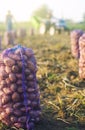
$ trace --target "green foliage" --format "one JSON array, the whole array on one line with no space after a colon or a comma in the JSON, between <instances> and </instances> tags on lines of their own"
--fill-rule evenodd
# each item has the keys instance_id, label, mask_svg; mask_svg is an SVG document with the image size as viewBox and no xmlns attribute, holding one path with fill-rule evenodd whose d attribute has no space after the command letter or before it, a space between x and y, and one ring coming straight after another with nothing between
<instances>
[{"instance_id":1,"label":"green foliage","mask_svg":"<svg viewBox=\"0 0 85 130\"><path fill-rule=\"evenodd\" d=\"M51 18L52 16L52 11L48 6L44 4L45 5L43 5L39 8L33 12L33 16L35 16L39 17L43 19L47 19L48 17Z\"/></svg>"}]
</instances>

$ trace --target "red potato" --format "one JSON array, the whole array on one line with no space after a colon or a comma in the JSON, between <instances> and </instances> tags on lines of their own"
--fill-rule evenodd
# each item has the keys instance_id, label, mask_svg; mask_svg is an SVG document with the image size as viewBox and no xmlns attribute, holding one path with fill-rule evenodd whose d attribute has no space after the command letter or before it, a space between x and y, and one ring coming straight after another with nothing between
<instances>
[{"instance_id":1,"label":"red potato","mask_svg":"<svg viewBox=\"0 0 85 130\"><path fill-rule=\"evenodd\" d=\"M19 86L17 90L20 94L21 92L22 94L23 90L22 86Z\"/></svg>"},{"instance_id":2,"label":"red potato","mask_svg":"<svg viewBox=\"0 0 85 130\"><path fill-rule=\"evenodd\" d=\"M7 66L5 66L5 70L7 74L8 72L8 74L12 72L12 71L11 67Z\"/></svg>"},{"instance_id":3,"label":"red potato","mask_svg":"<svg viewBox=\"0 0 85 130\"><path fill-rule=\"evenodd\" d=\"M34 79L34 75L33 74L29 74L31 75L27 76L27 80L31 80L30 81Z\"/></svg>"},{"instance_id":4,"label":"red potato","mask_svg":"<svg viewBox=\"0 0 85 130\"><path fill-rule=\"evenodd\" d=\"M15 82L16 80L16 75L12 73L10 73L9 76L10 81Z\"/></svg>"},{"instance_id":5,"label":"red potato","mask_svg":"<svg viewBox=\"0 0 85 130\"><path fill-rule=\"evenodd\" d=\"M4 95L2 99L2 103L3 105L8 103L12 100L11 99L10 95Z\"/></svg>"},{"instance_id":6,"label":"red potato","mask_svg":"<svg viewBox=\"0 0 85 130\"><path fill-rule=\"evenodd\" d=\"M26 76L27 75L31 74L31 73L30 69L26 68L25 71Z\"/></svg>"},{"instance_id":7,"label":"red potato","mask_svg":"<svg viewBox=\"0 0 85 130\"><path fill-rule=\"evenodd\" d=\"M26 108L25 107L21 107L20 109L22 112L26 112ZM27 107L28 113L31 109L31 107Z\"/></svg>"},{"instance_id":8,"label":"red potato","mask_svg":"<svg viewBox=\"0 0 85 130\"><path fill-rule=\"evenodd\" d=\"M17 48L19 49L15 50L15 54L20 55L21 53L24 54L25 52L25 50L21 48Z\"/></svg>"},{"instance_id":9,"label":"red potato","mask_svg":"<svg viewBox=\"0 0 85 130\"><path fill-rule=\"evenodd\" d=\"M7 66L13 66L15 63L16 62L12 59L8 57L7 57L5 58L4 59L4 64Z\"/></svg>"},{"instance_id":10,"label":"red potato","mask_svg":"<svg viewBox=\"0 0 85 130\"><path fill-rule=\"evenodd\" d=\"M12 72L14 73L18 73L19 69L17 65L13 65L15 66L12 66Z\"/></svg>"},{"instance_id":11,"label":"red potato","mask_svg":"<svg viewBox=\"0 0 85 130\"><path fill-rule=\"evenodd\" d=\"M37 101L32 101L31 105L33 106L31 107L36 107L38 105Z\"/></svg>"},{"instance_id":12,"label":"red potato","mask_svg":"<svg viewBox=\"0 0 85 130\"><path fill-rule=\"evenodd\" d=\"M2 80L8 77L8 75L5 70L1 70L0 68L0 79L2 79Z\"/></svg>"},{"instance_id":13,"label":"red potato","mask_svg":"<svg viewBox=\"0 0 85 130\"><path fill-rule=\"evenodd\" d=\"M3 87L3 92L6 94L11 94L12 92L10 88L5 87L4 89Z\"/></svg>"},{"instance_id":14,"label":"red potato","mask_svg":"<svg viewBox=\"0 0 85 130\"><path fill-rule=\"evenodd\" d=\"M15 111L13 112L15 116L19 117L22 116L22 112L18 109L15 109L17 110L13 110Z\"/></svg>"},{"instance_id":15,"label":"red potato","mask_svg":"<svg viewBox=\"0 0 85 130\"><path fill-rule=\"evenodd\" d=\"M11 84L11 82L9 78L6 78L6 84Z\"/></svg>"},{"instance_id":16,"label":"red potato","mask_svg":"<svg viewBox=\"0 0 85 130\"><path fill-rule=\"evenodd\" d=\"M32 93L30 92L35 92L35 89L33 88L27 88L27 92Z\"/></svg>"},{"instance_id":17,"label":"red potato","mask_svg":"<svg viewBox=\"0 0 85 130\"><path fill-rule=\"evenodd\" d=\"M26 116L21 116L23 117L18 118L18 122L25 123L26 121Z\"/></svg>"},{"instance_id":18,"label":"red potato","mask_svg":"<svg viewBox=\"0 0 85 130\"><path fill-rule=\"evenodd\" d=\"M1 112L0 115L1 119L5 118L6 117L6 113L5 112Z\"/></svg>"},{"instance_id":19,"label":"red potato","mask_svg":"<svg viewBox=\"0 0 85 130\"><path fill-rule=\"evenodd\" d=\"M25 51L25 55L29 57L28 58L32 56L33 55L35 54L33 53L32 49L26 49Z\"/></svg>"},{"instance_id":20,"label":"red potato","mask_svg":"<svg viewBox=\"0 0 85 130\"><path fill-rule=\"evenodd\" d=\"M5 110L7 114L9 114L13 113L14 110L12 109L14 108L8 107L7 106Z\"/></svg>"},{"instance_id":21,"label":"red potato","mask_svg":"<svg viewBox=\"0 0 85 130\"><path fill-rule=\"evenodd\" d=\"M12 99L15 103L16 102L20 101L20 95L16 92L15 91L12 95Z\"/></svg>"},{"instance_id":22,"label":"red potato","mask_svg":"<svg viewBox=\"0 0 85 130\"><path fill-rule=\"evenodd\" d=\"M16 83L18 86L21 85L22 85L22 80L20 78Z\"/></svg>"},{"instance_id":23,"label":"red potato","mask_svg":"<svg viewBox=\"0 0 85 130\"><path fill-rule=\"evenodd\" d=\"M21 60L21 57L16 54L14 54L10 52L9 54L8 52L8 56L12 59L16 61L19 60Z\"/></svg>"},{"instance_id":24,"label":"red potato","mask_svg":"<svg viewBox=\"0 0 85 130\"><path fill-rule=\"evenodd\" d=\"M23 104L19 102L18 102L14 104L13 103L13 108L16 109L22 106L23 106Z\"/></svg>"},{"instance_id":25,"label":"red potato","mask_svg":"<svg viewBox=\"0 0 85 130\"><path fill-rule=\"evenodd\" d=\"M23 59L26 60L28 60L28 57L25 55L23 55Z\"/></svg>"},{"instance_id":26,"label":"red potato","mask_svg":"<svg viewBox=\"0 0 85 130\"><path fill-rule=\"evenodd\" d=\"M0 91L0 96L3 96L4 94L4 93L1 89Z\"/></svg>"},{"instance_id":27,"label":"red potato","mask_svg":"<svg viewBox=\"0 0 85 130\"><path fill-rule=\"evenodd\" d=\"M10 120L12 123L16 123L18 121L17 117L16 117L13 115L10 116Z\"/></svg>"},{"instance_id":28,"label":"red potato","mask_svg":"<svg viewBox=\"0 0 85 130\"><path fill-rule=\"evenodd\" d=\"M22 79L22 74L18 73L16 73L16 77L19 79Z\"/></svg>"},{"instance_id":29,"label":"red potato","mask_svg":"<svg viewBox=\"0 0 85 130\"><path fill-rule=\"evenodd\" d=\"M21 123L17 122L18 123L15 123L12 125L18 128L23 128L25 126Z\"/></svg>"},{"instance_id":30,"label":"red potato","mask_svg":"<svg viewBox=\"0 0 85 130\"><path fill-rule=\"evenodd\" d=\"M27 60L27 65L30 70L35 72L35 68L36 68L34 64L32 62L28 61Z\"/></svg>"},{"instance_id":31,"label":"red potato","mask_svg":"<svg viewBox=\"0 0 85 130\"><path fill-rule=\"evenodd\" d=\"M2 87L6 86L6 81L5 80L1 80L0 84L4 86Z\"/></svg>"},{"instance_id":32,"label":"red potato","mask_svg":"<svg viewBox=\"0 0 85 130\"><path fill-rule=\"evenodd\" d=\"M17 85L14 83L13 85L11 82L10 87L11 91L14 92L17 90Z\"/></svg>"}]
</instances>

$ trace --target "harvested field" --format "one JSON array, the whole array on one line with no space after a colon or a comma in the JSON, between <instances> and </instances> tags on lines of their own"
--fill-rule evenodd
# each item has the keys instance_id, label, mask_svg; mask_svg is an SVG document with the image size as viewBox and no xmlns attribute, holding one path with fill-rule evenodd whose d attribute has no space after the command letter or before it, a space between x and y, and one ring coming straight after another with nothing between
<instances>
[{"instance_id":1,"label":"harvested field","mask_svg":"<svg viewBox=\"0 0 85 130\"><path fill-rule=\"evenodd\" d=\"M54 36L48 36L50 35L42 36L33 36L29 37L29 36L24 39L17 39L17 42L27 47L32 48L35 53L35 56L37 61L38 69L37 76L41 94L40 99L41 97L41 104L42 114L40 122L36 125L35 126L34 130L85 130L85 81L84 79L80 79L78 73L78 60L72 57L71 51L70 48L70 36L67 34L63 34L59 35L57 34ZM9 128L7 127L1 123L0 126L0 130L13 130L16 128ZM21 130L23 129L18 129Z\"/></svg>"}]
</instances>

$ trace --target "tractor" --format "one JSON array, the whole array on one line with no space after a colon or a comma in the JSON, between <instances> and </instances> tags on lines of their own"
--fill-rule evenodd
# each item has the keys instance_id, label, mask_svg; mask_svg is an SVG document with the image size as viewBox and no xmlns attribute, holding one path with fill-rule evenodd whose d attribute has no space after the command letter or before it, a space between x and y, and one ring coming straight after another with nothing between
<instances>
[{"instance_id":1,"label":"tractor","mask_svg":"<svg viewBox=\"0 0 85 130\"><path fill-rule=\"evenodd\" d=\"M35 15L32 19L32 24L34 29L38 31L38 33L43 35L47 33L51 35L54 35L56 32L61 33L63 31L68 31L68 28L67 28L65 20L61 19L57 19L53 17L49 19L42 19L36 16Z\"/></svg>"}]
</instances>

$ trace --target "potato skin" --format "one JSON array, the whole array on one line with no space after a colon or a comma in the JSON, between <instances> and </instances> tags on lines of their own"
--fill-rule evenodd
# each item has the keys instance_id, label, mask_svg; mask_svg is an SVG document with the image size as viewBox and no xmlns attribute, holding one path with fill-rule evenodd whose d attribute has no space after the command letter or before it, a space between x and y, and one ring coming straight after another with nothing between
<instances>
[{"instance_id":1,"label":"potato skin","mask_svg":"<svg viewBox=\"0 0 85 130\"><path fill-rule=\"evenodd\" d=\"M16 102L20 101L20 97L19 93L15 92L12 94L12 99L15 103Z\"/></svg>"}]
</instances>

